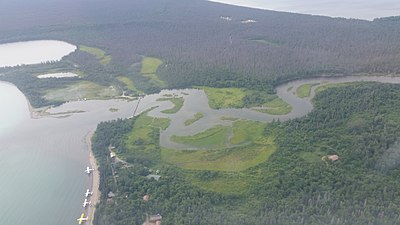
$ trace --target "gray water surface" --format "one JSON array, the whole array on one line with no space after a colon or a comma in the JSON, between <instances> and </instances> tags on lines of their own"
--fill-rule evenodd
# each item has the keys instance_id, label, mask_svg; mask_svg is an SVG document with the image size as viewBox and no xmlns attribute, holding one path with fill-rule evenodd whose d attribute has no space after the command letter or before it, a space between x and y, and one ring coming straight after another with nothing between
<instances>
[{"instance_id":1,"label":"gray water surface","mask_svg":"<svg viewBox=\"0 0 400 225\"><path fill-rule=\"evenodd\" d=\"M11 43L4 44L0 44L0 67L10 67L20 65L25 65L42 63L61 60L65 56L75 51L77 47L68 43L60 41L52 40L39 40L37 41L31 41Z\"/></svg>"},{"instance_id":2,"label":"gray water surface","mask_svg":"<svg viewBox=\"0 0 400 225\"><path fill-rule=\"evenodd\" d=\"M272 10L279 11L300 13L304 14L319 15L334 17L354 18L357 19L372 20L376 18L400 15L400 1L396 0L324 0L259 0L209 0L209 1L247 7Z\"/></svg>"}]
</instances>

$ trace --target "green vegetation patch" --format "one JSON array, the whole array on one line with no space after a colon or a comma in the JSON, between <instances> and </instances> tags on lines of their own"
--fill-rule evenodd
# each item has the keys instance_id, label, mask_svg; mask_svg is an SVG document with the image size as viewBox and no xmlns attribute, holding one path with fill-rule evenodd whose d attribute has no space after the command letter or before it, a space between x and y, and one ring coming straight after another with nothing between
<instances>
[{"instance_id":1,"label":"green vegetation patch","mask_svg":"<svg viewBox=\"0 0 400 225\"><path fill-rule=\"evenodd\" d=\"M231 144L236 145L243 144L256 141L258 139L263 136L263 132L265 128L265 124L259 122L243 120L241 120L234 122L232 128L233 132L233 137L229 140Z\"/></svg>"},{"instance_id":2,"label":"green vegetation patch","mask_svg":"<svg viewBox=\"0 0 400 225\"><path fill-rule=\"evenodd\" d=\"M118 80L124 84L127 89L131 91L136 93L140 93L140 92L135 86L133 80L128 77L124 76L118 76L117 79Z\"/></svg>"},{"instance_id":3,"label":"green vegetation patch","mask_svg":"<svg viewBox=\"0 0 400 225\"><path fill-rule=\"evenodd\" d=\"M157 71L160 65L162 65L163 61L160 59L153 57L143 57L141 65L141 69L140 74L141 72L142 76L148 78L150 83L154 85L155 86L160 87L162 88L166 86L165 82L158 77L157 75Z\"/></svg>"},{"instance_id":4,"label":"green vegetation patch","mask_svg":"<svg viewBox=\"0 0 400 225\"><path fill-rule=\"evenodd\" d=\"M235 121L239 120L239 118L227 116L223 116L219 119L227 121Z\"/></svg>"},{"instance_id":5,"label":"green vegetation patch","mask_svg":"<svg viewBox=\"0 0 400 225\"><path fill-rule=\"evenodd\" d=\"M197 112L194 116L194 118L190 119L189 119L184 122L185 126L188 126L194 123L204 117L204 114L199 112Z\"/></svg>"},{"instance_id":6,"label":"green vegetation patch","mask_svg":"<svg viewBox=\"0 0 400 225\"><path fill-rule=\"evenodd\" d=\"M109 111L112 112L118 112L120 110L117 108L109 108Z\"/></svg>"},{"instance_id":7,"label":"green vegetation patch","mask_svg":"<svg viewBox=\"0 0 400 225\"><path fill-rule=\"evenodd\" d=\"M179 97L181 98L161 98L156 100L159 101L171 101L174 105L174 107L173 108L161 111L162 113L171 114L177 113L182 107L184 103L184 101L183 97Z\"/></svg>"},{"instance_id":8,"label":"green vegetation patch","mask_svg":"<svg viewBox=\"0 0 400 225\"><path fill-rule=\"evenodd\" d=\"M126 152L122 153L121 156L129 161L133 156L142 160L150 161L154 163L158 163L160 158L159 136L160 130L164 130L170 125L170 120L165 118L155 118L147 116L145 112L136 118L133 128L127 135L125 142L126 148Z\"/></svg>"},{"instance_id":9,"label":"green vegetation patch","mask_svg":"<svg viewBox=\"0 0 400 225\"><path fill-rule=\"evenodd\" d=\"M151 57L144 57L142 61L141 74L156 74L157 71L159 67L163 62L162 60L157 58Z\"/></svg>"},{"instance_id":10,"label":"green vegetation patch","mask_svg":"<svg viewBox=\"0 0 400 225\"><path fill-rule=\"evenodd\" d=\"M302 152L299 154L300 158L309 163L319 163L323 162L322 158L327 155L322 152L318 152L318 151L316 152Z\"/></svg>"},{"instance_id":11,"label":"green vegetation patch","mask_svg":"<svg viewBox=\"0 0 400 225\"><path fill-rule=\"evenodd\" d=\"M278 47L280 46L279 42L270 40L262 39L250 39L250 41L266 45L274 47Z\"/></svg>"},{"instance_id":12,"label":"green vegetation patch","mask_svg":"<svg viewBox=\"0 0 400 225\"><path fill-rule=\"evenodd\" d=\"M317 94L328 89L338 87L343 87L351 85L356 83L358 82L349 82L347 83L330 83L323 85L320 86L316 88L315 93Z\"/></svg>"},{"instance_id":13,"label":"green vegetation patch","mask_svg":"<svg viewBox=\"0 0 400 225\"><path fill-rule=\"evenodd\" d=\"M263 144L258 144L242 146L231 148L215 150L196 150L198 151L162 149L162 159L167 162L178 166L185 169L196 170L223 171L241 171L255 166L267 160L276 149L276 145L274 143L272 138L268 138Z\"/></svg>"},{"instance_id":14,"label":"green vegetation patch","mask_svg":"<svg viewBox=\"0 0 400 225\"><path fill-rule=\"evenodd\" d=\"M216 126L200 133L196 134L192 136L180 136L172 135L171 140L177 143L179 143L189 145L200 148L220 148L225 147L225 144L228 140L228 135L230 131L230 127L219 125Z\"/></svg>"},{"instance_id":15,"label":"green vegetation patch","mask_svg":"<svg viewBox=\"0 0 400 225\"><path fill-rule=\"evenodd\" d=\"M238 196L246 194L251 186L253 182L253 178L239 173L225 173L213 171L201 171L192 173L188 176L192 183L194 185L198 187L207 191L215 192L220 193L227 195L231 195Z\"/></svg>"},{"instance_id":16,"label":"green vegetation patch","mask_svg":"<svg viewBox=\"0 0 400 225\"><path fill-rule=\"evenodd\" d=\"M79 48L79 50L90 54L96 57L97 60L103 65L107 64L111 61L111 57L110 55L106 55L105 51L101 50L102 49L87 46L83 45L80 45Z\"/></svg>"},{"instance_id":17,"label":"green vegetation patch","mask_svg":"<svg viewBox=\"0 0 400 225\"><path fill-rule=\"evenodd\" d=\"M143 76L147 78L149 78L150 81L149 82L154 85L158 87L165 87L166 85L164 81L159 78L156 74L144 74L141 76Z\"/></svg>"},{"instance_id":18,"label":"green vegetation patch","mask_svg":"<svg viewBox=\"0 0 400 225\"><path fill-rule=\"evenodd\" d=\"M82 99L107 99L115 97L121 95L120 91L112 86L107 87L99 85L95 83L87 81L82 81L69 85L63 88L47 90L44 95L44 98L51 101L68 101Z\"/></svg>"},{"instance_id":19,"label":"green vegetation patch","mask_svg":"<svg viewBox=\"0 0 400 225\"><path fill-rule=\"evenodd\" d=\"M287 114L292 111L292 107L287 103L281 99L276 95L258 91L250 90L239 88L223 88L201 87L197 87L204 90L207 96L210 107L214 109L228 108L232 108L257 107L257 111L274 115L283 115Z\"/></svg>"},{"instance_id":20,"label":"green vegetation patch","mask_svg":"<svg viewBox=\"0 0 400 225\"><path fill-rule=\"evenodd\" d=\"M199 87L204 90L208 98L208 102L210 107L214 109L229 108L240 108L244 107L244 105L243 100L246 95L246 93L244 89L236 88L221 88L203 87Z\"/></svg>"},{"instance_id":21,"label":"green vegetation patch","mask_svg":"<svg viewBox=\"0 0 400 225\"><path fill-rule=\"evenodd\" d=\"M265 124L259 122L239 120L233 123L232 127L218 125L201 133L191 136L172 136L171 140L175 142L190 145L196 147L208 149L209 150L182 150L162 149L162 157L166 162L174 164L182 168L193 170L228 171L241 171L257 165L267 160L272 153L276 150L273 135L267 136L264 135ZM229 147L233 145L235 147Z\"/></svg>"},{"instance_id":22,"label":"green vegetation patch","mask_svg":"<svg viewBox=\"0 0 400 225\"><path fill-rule=\"evenodd\" d=\"M273 99L273 100L263 104L263 107L265 108L260 108L256 110L258 111L273 115L285 115L291 112L292 110L292 106L286 102L282 100L283 99L276 97L278 98Z\"/></svg>"},{"instance_id":23,"label":"green vegetation patch","mask_svg":"<svg viewBox=\"0 0 400 225\"><path fill-rule=\"evenodd\" d=\"M310 96L311 92L311 88L317 85L319 85L319 83L314 83L312 84L304 84L298 87L296 91L297 96L301 98L305 98Z\"/></svg>"}]
</instances>

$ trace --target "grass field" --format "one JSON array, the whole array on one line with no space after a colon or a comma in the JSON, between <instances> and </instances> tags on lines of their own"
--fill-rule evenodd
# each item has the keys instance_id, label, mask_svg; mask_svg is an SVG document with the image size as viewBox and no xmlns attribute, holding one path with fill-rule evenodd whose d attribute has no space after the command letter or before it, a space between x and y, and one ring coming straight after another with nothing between
<instances>
[{"instance_id":1,"label":"grass field","mask_svg":"<svg viewBox=\"0 0 400 225\"><path fill-rule=\"evenodd\" d=\"M262 109L258 109L256 110L264 113L267 113L273 115L285 115L291 112L292 110L292 106L288 104L288 103L277 97L278 98L273 99L273 100L263 104L263 107L266 107Z\"/></svg>"},{"instance_id":2,"label":"grass field","mask_svg":"<svg viewBox=\"0 0 400 225\"><path fill-rule=\"evenodd\" d=\"M174 107L173 108L161 111L163 113L169 114L173 114L179 111L182 107L184 103L184 101L182 97L178 98L161 98L156 100L159 101L171 101L174 105Z\"/></svg>"},{"instance_id":3,"label":"grass field","mask_svg":"<svg viewBox=\"0 0 400 225\"><path fill-rule=\"evenodd\" d=\"M239 196L248 193L249 189L254 181L254 178L240 173L235 173L227 172L229 173L215 172L208 172L212 174L209 174L206 172L198 172L194 173L187 175L187 176L192 183L194 185L208 191L216 192L228 195Z\"/></svg>"},{"instance_id":4,"label":"grass field","mask_svg":"<svg viewBox=\"0 0 400 225\"><path fill-rule=\"evenodd\" d=\"M160 65L162 65L163 61L160 59L152 57L143 57L141 65L141 69L140 74L141 72L142 76L149 78L150 82L154 84L156 86L161 87L161 88L166 86L165 82L158 77L157 75L157 71Z\"/></svg>"},{"instance_id":5,"label":"grass field","mask_svg":"<svg viewBox=\"0 0 400 225\"><path fill-rule=\"evenodd\" d=\"M129 155L133 155L137 158L155 163L160 163L160 154L159 139L158 137L160 130L164 130L168 127L170 122L169 119L163 118L155 118L147 116L146 113L144 113L137 117L132 130L127 136L125 143L126 145L127 152L121 154L122 158L129 160Z\"/></svg>"},{"instance_id":6,"label":"grass field","mask_svg":"<svg viewBox=\"0 0 400 225\"><path fill-rule=\"evenodd\" d=\"M272 153L275 152L276 148L273 138L268 138L261 144L251 144L244 146L213 150L199 150L195 151L189 150L180 150L162 149L162 159L167 162L175 165L184 169L197 170L222 171L241 171L257 165L267 160Z\"/></svg>"},{"instance_id":7,"label":"grass field","mask_svg":"<svg viewBox=\"0 0 400 225\"><path fill-rule=\"evenodd\" d=\"M92 82L86 81L81 81L74 84L69 85L64 88L58 89L50 89L44 93L44 98L48 100L59 101L68 101L82 99L86 98L87 99L107 99L115 97L121 95L120 91L113 87L112 86L108 87L102 86Z\"/></svg>"},{"instance_id":8,"label":"grass field","mask_svg":"<svg viewBox=\"0 0 400 225\"><path fill-rule=\"evenodd\" d=\"M86 52L96 57L97 60L103 65L107 64L111 61L111 57L110 55L106 55L106 53L102 50L98 48L91 47L83 45L80 45L79 48L80 51Z\"/></svg>"},{"instance_id":9,"label":"grass field","mask_svg":"<svg viewBox=\"0 0 400 225\"><path fill-rule=\"evenodd\" d=\"M128 77L124 76L120 76L116 78L118 79L118 80L124 84L127 89L135 93L140 93L142 92L138 90L135 86L133 80Z\"/></svg>"},{"instance_id":10,"label":"grass field","mask_svg":"<svg viewBox=\"0 0 400 225\"><path fill-rule=\"evenodd\" d=\"M259 174L249 174L246 170L265 162L275 152L276 148L273 135L265 137L264 128L268 125L257 122L240 120L233 122L232 127L222 126L217 126L194 136L180 137L185 142L201 146L210 146L209 150L179 150L160 148L159 143L159 131L166 129L169 125L170 120L149 117L144 113L136 118L132 131L128 133L125 142L125 152L118 153L122 158L129 162L131 160L138 160L142 162L148 162L153 167L161 166L166 164L180 168L185 176L185 178L195 186L205 190L235 196L239 196L248 193L250 186L256 181ZM233 147L224 147L231 138L230 142L244 145Z\"/></svg>"},{"instance_id":11,"label":"grass field","mask_svg":"<svg viewBox=\"0 0 400 225\"><path fill-rule=\"evenodd\" d=\"M225 143L227 142L229 132L231 129L226 126L218 125L214 127L200 133L196 134L192 136L180 136L172 135L171 140L177 143L185 144L200 148L206 148L210 149L215 148L221 148L225 147Z\"/></svg>"},{"instance_id":12,"label":"grass field","mask_svg":"<svg viewBox=\"0 0 400 225\"><path fill-rule=\"evenodd\" d=\"M304 84L297 88L296 93L298 97L303 98L309 97L311 93L311 88L314 86L318 85L320 83L315 83L311 84Z\"/></svg>"},{"instance_id":13,"label":"grass field","mask_svg":"<svg viewBox=\"0 0 400 225\"><path fill-rule=\"evenodd\" d=\"M251 142L255 142L257 139L261 137L265 128L265 124L259 122L243 120L239 120L239 121L234 122L232 127L233 133L233 137L229 140L230 144L234 145L238 145Z\"/></svg>"},{"instance_id":14,"label":"grass field","mask_svg":"<svg viewBox=\"0 0 400 225\"><path fill-rule=\"evenodd\" d=\"M160 59L152 57L144 57L142 61L141 72L141 74L156 74L157 71L159 66L163 63Z\"/></svg>"},{"instance_id":15,"label":"grass field","mask_svg":"<svg viewBox=\"0 0 400 225\"><path fill-rule=\"evenodd\" d=\"M195 114L194 117L194 118L186 120L184 123L187 127L188 126L194 123L204 117L204 114L199 112Z\"/></svg>"},{"instance_id":16,"label":"grass field","mask_svg":"<svg viewBox=\"0 0 400 225\"><path fill-rule=\"evenodd\" d=\"M245 90L238 88L221 88L201 87L197 87L204 90L208 98L209 106L214 109L229 108L241 108L245 105L243 103L243 99L246 95L246 94Z\"/></svg>"},{"instance_id":17,"label":"grass field","mask_svg":"<svg viewBox=\"0 0 400 225\"><path fill-rule=\"evenodd\" d=\"M225 171L241 171L259 164L267 160L276 149L273 136L264 137L264 129L268 125L258 122L240 120L233 123L232 127L218 125L201 133L191 136L172 136L171 140L175 142L190 145L196 147L203 148L206 150L182 150L162 149L162 157L164 161L185 169L196 170ZM229 147L233 145L235 147Z\"/></svg>"}]
</instances>

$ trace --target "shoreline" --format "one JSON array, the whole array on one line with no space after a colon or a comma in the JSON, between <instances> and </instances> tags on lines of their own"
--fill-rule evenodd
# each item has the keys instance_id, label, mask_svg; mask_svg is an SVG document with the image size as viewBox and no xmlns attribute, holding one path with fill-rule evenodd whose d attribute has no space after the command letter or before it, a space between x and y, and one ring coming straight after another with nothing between
<instances>
[{"instance_id":1,"label":"shoreline","mask_svg":"<svg viewBox=\"0 0 400 225\"><path fill-rule=\"evenodd\" d=\"M90 197L91 204L88 208L87 210L87 214L88 220L86 224L91 225L93 225L93 221L95 212L96 211L96 207L100 200L100 192L99 188L100 180L100 176L96 159L92 151L92 144L91 140L93 136L95 131L92 131L87 134L85 139L87 147L87 149L89 152L89 163L91 168L95 169L91 174L91 190L93 193Z\"/></svg>"}]
</instances>

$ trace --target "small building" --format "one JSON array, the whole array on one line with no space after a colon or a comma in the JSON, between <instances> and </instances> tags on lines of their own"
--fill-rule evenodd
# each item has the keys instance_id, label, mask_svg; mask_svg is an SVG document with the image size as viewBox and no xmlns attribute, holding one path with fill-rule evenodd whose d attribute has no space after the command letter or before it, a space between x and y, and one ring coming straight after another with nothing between
<instances>
[{"instance_id":1,"label":"small building","mask_svg":"<svg viewBox=\"0 0 400 225\"><path fill-rule=\"evenodd\" d=\"M328 159L334 162L335 161L339 160L339 156L337 155L328 155Z\"/></svg>"},{"instance_id":2,"label":"small building","mask_svg":"<svg viewBox=\"0 0 400 225\"><path fill-rule=\"evenodd\" d=\"M155 223L159 221L161 222L162 216L159 214L155 215L150 215L149 218L149 222L151 223Z\"/></svg>"},{"instance_id":3,"label":"small building","mask_svg":"<svg viewBox=\"0 0 400 225\"><path fill-rule=\"evenodd\" d=\"M155 215L146 216L146 221L142 224L145 225L161 225L161 222L162 216L159 214Z\"/></svg>"},{"instance_id":4,"label":"small building","mask_svg":"<svg viewBox=\"0 0 400 225\"><path fill-rule=\"evenodd\" d=\"M146 176L148 179L153 179L157 181L162 177L159 175L154 175L151 174Z\"/></svg>"},{"instance_id":5,"label":"small building","mask_svg":"<svg viewBox=\"0 0 400 225\"><path fill-rule=\"evenodd\" d=\"M110 158L113 159L117 156L116 155L114 152L110 152Z\"/></svg>"},{"instance_id":6,"label":"small building","mask_svg":"<svg viewBox=\"0 0 400 225\"><path fill-rule=\"evenodd\" d=\"M107 198L114 198L115 196L115 194L111 191L110 191L107 196L109 197Z\"/></svg>"}]
</instances>

